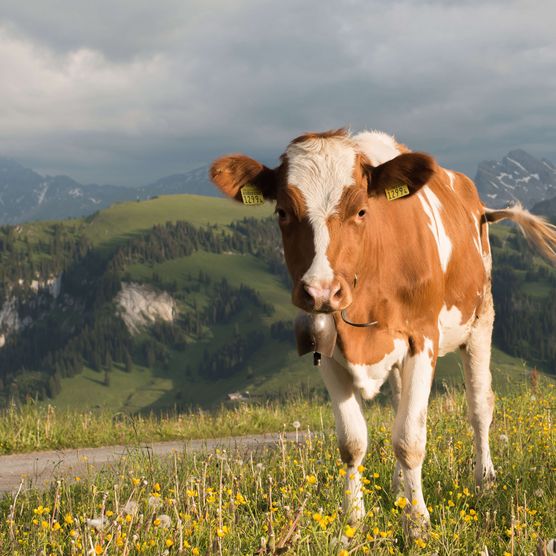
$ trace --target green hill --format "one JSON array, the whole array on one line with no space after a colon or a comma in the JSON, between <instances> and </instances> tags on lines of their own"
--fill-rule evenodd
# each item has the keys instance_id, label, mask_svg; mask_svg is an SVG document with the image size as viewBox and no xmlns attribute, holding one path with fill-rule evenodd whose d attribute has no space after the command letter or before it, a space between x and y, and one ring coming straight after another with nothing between
<instances>
[{"instance_id":1,"label":"green hill","mask_svg":"<svg viewBox=\"0 0 556 556\"><path fill-rule=\"evenodd\" d=\"M213 406L221 403L231 391L247 391L257 400L322 389L320 377L308 358L298 359L289 327L297 310L291 306L288 279L281 260L280 240L270 204L255 209L222 199L177 194L140 202L120 203L86 218L0 228L0 292L5 306L15 295L19 321L28 323L7 335L6 345L0 351L0 399L38 397L62 407L103 407L115 410L140 411L172 407ZM499 303L496 339L499 349L493 351L494 384L499 390L526 379L530 363L551 371L556 359L547 342L555 330L549 315L554 302L555 271L536 257L509 227L494 227L492 238ZM150 307L171 296L175 320L141 327L132 335L117 315L115 300L123 291L139 297L145 286L153 299L143 301ZM458 356L450 355L439 362L436 381L439 388L464 382ZM63 272L61 295L56 300L45 292L37 294L31 289L33 281L42 283Z\"/></svg>"}]
</instances>

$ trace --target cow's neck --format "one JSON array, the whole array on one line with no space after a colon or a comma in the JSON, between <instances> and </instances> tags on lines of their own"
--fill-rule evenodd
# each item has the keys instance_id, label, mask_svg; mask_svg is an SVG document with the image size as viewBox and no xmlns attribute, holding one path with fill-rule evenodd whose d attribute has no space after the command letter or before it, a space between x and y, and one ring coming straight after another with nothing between
<instances>
[{"instance_id":1,"label":"cow's neck","mask_svg":"<svg viewBox=\"0 0 556 556\"><path fill-rule=\"evenodd\" d=\"M388 296L385 286L393 279L388 274L388 270L383 263L385 259L385 251L381 235L369 233L365 239L365 245L361 251L362 255L357 264L355 272L357 279L352 290L353 301L348 311L349 319L354 322L364 323L377 321L380 328L386 324L386 314L388 302Z\"/></svg>"}]
</instances>

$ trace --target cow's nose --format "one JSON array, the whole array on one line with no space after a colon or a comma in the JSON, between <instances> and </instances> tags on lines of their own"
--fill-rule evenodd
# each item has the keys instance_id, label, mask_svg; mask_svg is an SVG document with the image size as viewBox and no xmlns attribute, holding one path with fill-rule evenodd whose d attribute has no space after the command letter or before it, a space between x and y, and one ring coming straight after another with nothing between
<instances>
[{"instance_id":1,"label":"cow's nose","mask_svg":"<svg viewBox=\"0 0 556 556\"><path fill-rule=\"evenodd\" d=\"M334 310L339 303L341 296L341 287L339 283L334 283L332 284L304 284L304 289L308 297L308 301L312 303L312 307L317 310L322 309L330 309Z\"/></svg>"}]
</instances>

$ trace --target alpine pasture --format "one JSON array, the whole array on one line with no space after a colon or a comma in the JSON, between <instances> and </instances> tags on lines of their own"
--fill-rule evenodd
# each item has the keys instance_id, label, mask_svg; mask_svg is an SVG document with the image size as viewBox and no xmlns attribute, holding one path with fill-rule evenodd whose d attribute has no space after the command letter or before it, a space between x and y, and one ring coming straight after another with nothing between
<instances>
[{"instance_id":1,"label":"alpine pasture","mask_svg":"<svg viewBox=\"0 0 556 556\"><path fill-rule=\"evenodd\" d=\"M79 476L54 476L49 484L24 482L20 491L6 494L1 500L0 554L233 554L462 554L536 554L556 533L556 441L553 424L556 390L550 374L530 375L533 363L495 348L492 363L494 389L497 396L491 439L497 482L490 491L474 491L472 456L472 433L466 419L462 370L457 357L447 356L439 361L429 416L424 485L432 523L428 535L412 541L404 535L400 513L413 501L394 495L389 488L394 461L390 437L393 418L387 393L366 406L370 448L362 467L367 515L359 528L349 526L341 508L345 470L339 459L333 427L332 412L310 358L296 358L292 343L269 338L249 361L250 373L246 368L229 378L213 381L183 376L183 354L172 350L167 369L136 363L132 373L115 361L109 388L98 379L99 373L86 365L81 374L62 379L62 390L55 399L5 407L0 420L0 452L5 454L38 450L126 443L130 448L116 468L90 469ZM215 224L225 232L229 223L247 216L270 216L271 208L251 209L220 200L176 196L116 205L87 219L64 221L70 235L85 234L103 257L109 257L119 244L169 220L186 220L200 226ZM267 272L262 261L251 255L197 252L190 256L149 264L138 262L125 269L132 281L151 282L155 274L182 287L187 273L211 272L216 280L224 276L235 286L245 283L256 288L275 309L274 313L246 326L268 325L294 316L286 286ZM303 440L264 450L187 454L186 439L295 430L306 433ZM517 268L515 287L543 304L550 302L552 271L539 259L531 255L537 275L531 281ZM508 227L494 230L493 256L511 261L519 257L521 247ZM184 450L171 458L154 458L140 448L144 442L184 438ZM235 322L214 327L210 337L188 347L187 356L199 361L205 346L222 343L239 325ZM176 411L171 393L182 388L209 410ZM237 389L250 390L253 400L237 407L220 405L227 392ZM30 242L45 240L51 232L52 223L36 223L23 226ZM525 338L518 354L528 354Z\"/></svg>"}]
</instances>

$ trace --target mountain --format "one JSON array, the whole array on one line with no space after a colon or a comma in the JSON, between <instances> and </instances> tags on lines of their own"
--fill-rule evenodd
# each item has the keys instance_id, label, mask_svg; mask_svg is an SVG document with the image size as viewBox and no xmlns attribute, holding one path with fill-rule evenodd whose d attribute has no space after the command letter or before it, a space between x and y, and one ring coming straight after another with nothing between
<instances>
[{"instance_id":1,"label":"mountain","mask_svg":"<svg viewBox=\"0 0 556 556\"><path fill-rule=\"evenodd\" d=\"M552 197L556 195L556 166L551 162L545 159L538 160L524 150L518 149L510 151L501 161L484 161L479 164L475 180L478 189L485 204L493 208L501 208L518 201L528 208L539 202Z\"/></svg>"},{"instance_id":2,"label":"mountain","mask_svg":"<svg viewBox=\"0 0 556 556\"><path fill-rule=\"evenodd\" d=\"M153 196L185 193L218 196L217 190L208 182L208 167L201 167L188 172L162 178L153 183L136 188L93 184L84 185L65 175L53 176L44 176L10 159L0 157L0 224L13 224L38 220L50 220L84 216L109 206L116 202L130 200L147 199Z\"/></svg>"},{"instance_id":3,"label":"mountain","mask_svg":"<svg viewBox=\"0 0 556 556\"><path fill-rule=\"evenodd\" d=\"M171 175L160 179L146 186L137 189L143 200L153 196L158 195L189 194L204 195L212 197L221 196L220 192L210 181L208 177L209 166L203 166L187 172Z\"/></svg>"},{"instance_id":4,"label":"mountain","mask_svg":"<svg viewBox=\"0 0 556 556\"><path fill-rule=\"evenodd\" d=\"M546 217L554 223L556 223L556 196L549 199L539 202L533 206L532 211L536 214L542 215Z\"/></svg>"}]
</instances>

